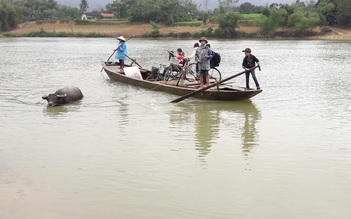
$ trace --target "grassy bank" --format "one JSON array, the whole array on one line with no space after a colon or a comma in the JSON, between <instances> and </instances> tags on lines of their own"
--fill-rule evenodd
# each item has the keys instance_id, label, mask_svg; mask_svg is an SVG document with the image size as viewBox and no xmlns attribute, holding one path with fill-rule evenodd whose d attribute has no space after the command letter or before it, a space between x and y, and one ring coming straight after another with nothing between
<instances>
[{"instance_id":1,"label":"grassy bank","mask_svg":"<svg viewBox=\"0 0 351 219\"><path fill-rule=\"evenodd\" d=\"M148 37L153 30L151 24L131 24L124 22L117 24L110 23L108 24L88 22L83 23L69 22L58 22L32 22L21 25L21 27L6 33L6 36L10 37L15 36L31 36L29 37L38 36L44 36L48 37L52 36L57 37L96 37L114 37L117 35L140 37ZM169 37L189 37L196 33L209 28L210 27L216 27L216 24L203 25L198 23L189 23L171 27L165 26L161 26L159 30L160 37L168 36Z\"/></svg>"},{"instance_id":2,"label":"grassy bank","mask_svg":"<svg viewBox=\"0 0 351 219\"><path fill-rule=\"evenodd\" d=\"M79 32L65 32L61 31L61 32L51 31L49 32L44 30L44 29L40 29L42 30L19 34L17 33L10 33L12 32L6 33L3 35L6 37L85 37L89 38L108 37L112 37L108 34L93 32L89 32L85 33Z\"/></svg>"},{"instance_id":3,"label":"grassy bank","mask_svg":"<svg viewBox=\"0 0 351 219\"><path fill-rule=\"evenodd\" d=\"M3 34L6 37L116 37L116 35L123 35L126 37L151 37L190 38L197 38L202 36L215 37L210 34L219 26L215 23L210 23L205 25L200 23L179 24L178 26L160 26L159 33L157 36L150 34L153 30L151 24L130 24L126 22L122 22L118 24L97 24L91 23L79 24L67 21L63 22L58 21L56 22L32 22L24 24L19 28ZM310 36L299 38L288 35L289 30L284 30L278 31L276 35L273 39L317 39L340 40L351 40L351 29L331 28L329 32L323 32L322 28L316 28ZM241 25L238 29L238 34L237 38L260 38L259 34L259 28L251 25Z\"/></svg>"}]
</instances>

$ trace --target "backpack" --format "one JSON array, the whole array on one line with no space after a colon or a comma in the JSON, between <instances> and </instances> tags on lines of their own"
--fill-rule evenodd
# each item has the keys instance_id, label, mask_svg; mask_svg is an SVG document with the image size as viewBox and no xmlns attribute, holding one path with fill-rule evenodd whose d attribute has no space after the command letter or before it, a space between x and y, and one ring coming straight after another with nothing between
<instances>
[{"instance_id":1,"label":"backpack","mask_svg":"<svg viewBox=\"0 0 351 219\"><path fill-rule=\"evenodd\" d=\"M210 65L214 67L218 67L220 63L221 59L221 58L220 54L213 51L213 56L210 62Z\"/></svg>"}]
</instances>

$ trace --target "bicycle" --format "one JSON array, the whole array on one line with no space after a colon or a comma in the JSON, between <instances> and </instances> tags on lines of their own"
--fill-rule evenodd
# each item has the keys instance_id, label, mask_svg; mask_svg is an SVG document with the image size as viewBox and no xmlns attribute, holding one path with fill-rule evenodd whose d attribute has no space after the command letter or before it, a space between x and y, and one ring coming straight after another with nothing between
<instances>
[{"instance_id":1,"label":"bicycle","mask_svg":"<svg viewBox=\"0 0 351 219\"><path fill-rule=\"evenodd\" d=\"M161 64L159 68L155 67L152 67L152 80L153 79L157 81L163 81L167 82L170 80L178 80L177 85L178 85L180 79L184 79L190 81L199 81L200 77L196 68L197 67L197 63L190 63L190 60L184 60L184 67L179 69L178 65L174 64L171 63L169 66ZM222 80L222 77L220 71L215 67L211 65L209 72L209 78L213 80L216 80L217 82ZM173 54L172 53L168 51L169 55L169 60ZM164 69L167 67L167 70L164 73Z\"/></svg>"},{"instance_id":2,"label":"bicycle","mask_svg":"<svg viewBox=\"0 0 351 219\"><path fill-rule=\"evenodd\" d=\"M185 70L185 74L186 78L191 79L198 81L200 77L199 76L198 72L196 68L197 67L197 63L190 63L186 65L185 65L183 69L184 72ZM215 79L213 80L221 81L222 79L221 73L216 67L212 66L211 65L209 72L208 71L210 79Z\"/></svg>"},{"instance_id":3,"label":"bicycle","mask_svg":"<svg viewBox=\"0 0 351 219\"><path fill-rule=\"evenodd\" d=\"M173 65L169 65L169 66L162 64L160 64L158 69L157 67L152 67L151 72L152 73L150 78L146 78L149 80L151 79L157 81L165 81L166 83L170 80L175 80L180 77L181 77L182 73L182 69L178 69L178 67ZM166 72L165 70L166 68Z\"/></svg>"}]
</instances>

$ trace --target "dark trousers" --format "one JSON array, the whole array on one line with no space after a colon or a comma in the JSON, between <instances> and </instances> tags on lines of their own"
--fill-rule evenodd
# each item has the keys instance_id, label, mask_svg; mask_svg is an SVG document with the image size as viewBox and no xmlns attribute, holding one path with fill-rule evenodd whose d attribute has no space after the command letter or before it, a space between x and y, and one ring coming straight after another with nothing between
<instances>
[{"instance_id":1,"label":"dark trousers","mask_svg":"<svg viewBox=\"0 0 351 219\"><path fill-rule=\"evenodd\" d=\"M119 64L121 69L125 68L124 67L124 60L119 60Z\"/></svg>"},{"instance_id":2,"label":"dark trousers","mask_svg":"<svg viewBox=\"0 0 351 219\"><path fill-rule=\"evenodd\" d=\"M260 88L260 86L256 77L255 73L255 69L253 69L253 70L245 72L246 76L246 88L250 88L249 84L250 72L251 74L256 86L256 88Z\"/></svg>"}]
</instances>

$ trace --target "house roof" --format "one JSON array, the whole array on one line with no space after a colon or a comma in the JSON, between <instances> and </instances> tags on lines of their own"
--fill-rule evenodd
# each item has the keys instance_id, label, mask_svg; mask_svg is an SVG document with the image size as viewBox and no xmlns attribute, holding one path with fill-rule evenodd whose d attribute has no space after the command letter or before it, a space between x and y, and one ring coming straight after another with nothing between
<instances>
[{"instance_id":1,"label":"house roof","mask_svg":"<svg viewBox=\"0 0 351 219\"><path fill-rule=\"evenodd\" d=\"M85 12L86 16L100 16L100 14L99 13L91 12L86 12L86 14Z\"/></svg>"},{"instance_id":2,"label":"house roof","mask_svg":"<svg viewBox=\"0 0 351 219\"><path fill-rule=\"evenodd\" d=\"M104 13L102 13L101 16L106 18L110 18L114 17L114 14Z\"/></svg>"}]
</instances>

